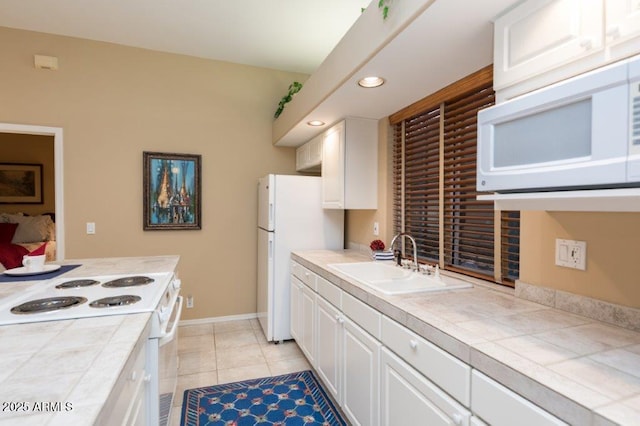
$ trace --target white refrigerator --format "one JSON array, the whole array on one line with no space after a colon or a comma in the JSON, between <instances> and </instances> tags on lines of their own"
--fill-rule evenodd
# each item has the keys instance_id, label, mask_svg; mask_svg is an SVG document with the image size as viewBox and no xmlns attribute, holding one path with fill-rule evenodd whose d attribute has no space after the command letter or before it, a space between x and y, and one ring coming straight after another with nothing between
<instances>
[{"instance_id":1,"label":"white refrigerator","mask_svg":"<svg viewBox=\"0 0 640 426\"><path fill-rule=\"evenodd\" d=\"M344 245L344 214L342 210L323 210L321 203L321 178L295 175L277 175L271 174L259 179L258 186L258 216L257 315L267 340L278 342L292 338L290 332L290 251L310 249L342 249Z\"/></svg>"}]
</instances>

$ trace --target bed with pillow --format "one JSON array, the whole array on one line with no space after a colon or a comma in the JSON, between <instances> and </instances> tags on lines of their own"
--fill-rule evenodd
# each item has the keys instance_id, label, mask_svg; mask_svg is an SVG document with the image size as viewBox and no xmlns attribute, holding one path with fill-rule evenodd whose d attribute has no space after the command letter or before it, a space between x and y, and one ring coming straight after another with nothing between
<instances>
[{"instance_id":1,"label":"bed with pillow","mask_svg":"<svg viewBox=\"0 0 640 426\"><path fill-rule=\"evenodd\" d=\"M22 266L22 256L32 252L42 250L42 246L46 243L44 249L47 261L52 261L56 259L55 223L53 214L31 215L8 213L0 213L0 271Z\"/></svg>"}]
</instances>

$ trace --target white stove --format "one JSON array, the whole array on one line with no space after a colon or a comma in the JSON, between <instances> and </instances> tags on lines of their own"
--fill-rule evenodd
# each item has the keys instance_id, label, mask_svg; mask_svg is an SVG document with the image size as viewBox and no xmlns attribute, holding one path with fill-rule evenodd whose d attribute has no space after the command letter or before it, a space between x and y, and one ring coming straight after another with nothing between
<instances>
[{"instance_id":1,"label":"white stove","mask_svg":"<svg viewBox=\"0 0 640 426\"><path fill-rule=\"evenodd\" d=\"M0 299L0 326L38 322L65 320L112 315L123 315L150 312L151 316L150 334L147 339L145 371L149 373L147 399L148 415L148 425L168 425L176 387L178 362L176 332L182 309L183 299L180 295L180 281L172 272L142 274L86 276L61 276L37 283L26 291Z\"/></svg>"},{"instance_id":2,"label":"white stove","mask_svg":"<svg viewBox=\"0 0 640 426\"><path fill-rule=\"evenodd\" d=\"M96 277L75 277L71 278L62 276L39 283L26 292L0 300L0 325L83 318L100 316L129 314L158 311L162 313L171 309L179 290L179 281L174 279L173 273L154 273L135 275L108 275Z\"/></svg>"}]
</instances>

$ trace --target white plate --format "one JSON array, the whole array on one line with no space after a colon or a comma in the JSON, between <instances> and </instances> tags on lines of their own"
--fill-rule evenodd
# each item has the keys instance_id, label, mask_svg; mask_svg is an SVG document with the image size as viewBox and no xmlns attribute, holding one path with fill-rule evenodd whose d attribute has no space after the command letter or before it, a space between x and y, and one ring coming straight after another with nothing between
<instances>
[{"instance_id":1,"label":"white plate","mask_svg":"<svg viewBox=\"0 0 640 426\"><path fill-rule=\"evenodd\" d=\"M61 265L51 264L45 264L43 270L37 271L30 270L25 267L20 267L7 270L3 271L4 275L17 276L36 275L43 274L55 271L60 269Z\"/></svg>"}]
</instances>

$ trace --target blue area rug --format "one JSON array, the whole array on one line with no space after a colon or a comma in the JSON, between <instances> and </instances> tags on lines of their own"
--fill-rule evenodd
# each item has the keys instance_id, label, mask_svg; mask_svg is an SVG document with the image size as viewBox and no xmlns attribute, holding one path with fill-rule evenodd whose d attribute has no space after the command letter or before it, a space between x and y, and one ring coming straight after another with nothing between
<instances>
[{"instance_id":1,"label":"blue area rug","mask_svg":"<svg viewBox=\"0 0 640 426\"><path fill-rule=\"evenodd\" d=\"M294 426L301 425L346 426L345 422L322 388L320 382L310 370L290 374L187 390L185 391L182 409L181 426L206 426L231 425L238 426L261 425L281 425Z\"/></svg>"}]
</instances>

